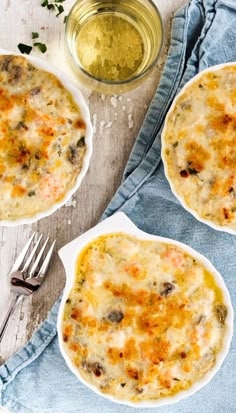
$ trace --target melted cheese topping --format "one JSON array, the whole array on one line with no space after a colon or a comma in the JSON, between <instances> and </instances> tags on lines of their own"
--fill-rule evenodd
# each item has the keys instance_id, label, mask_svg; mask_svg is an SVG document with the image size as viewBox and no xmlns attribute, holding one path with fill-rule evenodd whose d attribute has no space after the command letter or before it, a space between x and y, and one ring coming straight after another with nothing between
<instances>
[{"instance_id":1,"label":"melted cheese topping","mask_svg":"<svg viewBox=\"0 0 236 413\"><path fill-rule=\"evenodd\" d=\"M167 118L165 130L163 137L165 148L163 156L169 178L176 192L189 208L196 212L201 219L210 221L218 226L229 228L236 231L236 90L236 66L230 65L223 68L204 73L186 88L177 99L173 109Z\"/></svg>"},{"instance_id":2,"label":"melted cheese topping","mask_svg":"<svg viewBox=\"0 0 236 413\"><path fill-rule=\"evenodd\" d=\"M6 55L0 57L0 219L12 220L23 217L30 217L39 212L45 211L64 198L68 191L72 188L81 169L84 155L86 150L85 139L86 126L79 109L73 100L71 95L54 75L35 67L23 57L19 56Z\"/></svg>"},{"instance_id":3,"label":"melted cheese topping","mask_svg":"<svg viewBox=\"0 0 236 413\"><path fill-rule=\"evenodd\" d=\"M139 401L170 396L189 387L204 376L215 364L216 353L221 349L224 337L227 310L223 302L222 292L217 285L212 274L198 261L174 245L150 241L144 241L122 233L116 233L99 237L85 248L78 258L75 282L64 307L63 330L64 347L82 378L102 392L124 400Z\"/></svg>"}]
</instances>

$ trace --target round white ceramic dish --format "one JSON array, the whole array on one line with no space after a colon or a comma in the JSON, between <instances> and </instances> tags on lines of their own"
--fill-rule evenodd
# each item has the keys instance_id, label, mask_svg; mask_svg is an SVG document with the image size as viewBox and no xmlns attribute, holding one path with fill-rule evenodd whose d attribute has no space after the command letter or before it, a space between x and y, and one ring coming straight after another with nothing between
<instances>
[{"instance_id":1,"label":"round white ceramic dish","mask_svg":"<svg viewBox=\"0 0 236 413\"><path fill-rule=\"evenodd\" d=\"M79 107L84 121L86 125L86 133L85 137L86 147L86 151L85 155L83 159L83 164L82 168L75 181L75 183L72 189L66 193L65 197L59 202L54 204L51 208L45 211L38 213L33 216L29 217L24 217L19 219L13 220L0 220L0 226L14 227L20 225L27 224L31 224L37 221L50 215L66 203L77 190L79 187L88 169L90 160L92 153L92 127L89 110L87 105L80 91L77 89L66 75L50 65L45 61L38 58L25 55L23 55L28 61L38 68L53 74L58 78L63 85L71 94L75 102ZM18 55L23 56L19 53L13 53L6 50L0 48L0 55Z\"/></svg>"},{"instance_id":2,"label":"round white ceramic dish","mask_svg":"<svg viewBox=\"0 0 236 413\"><path fill-rule=\"evenodd\" d=\"M208 225L216 230L225 232L236 235L236 231L228 227L219 225L209 220L203 218L193 209L189 207L182 196L178 194L168 172L167 162L165 160L165 150L166 148L164 136L166 133L168 125L168 121L174 109L179 98L185 93L187 88L192 84L196 82L205 73L211 73L227 66L232 66L232 65L236 66L235 62L231 63L219 64L206 69L202 71L191 79L191 80L187 82L181 90L176 96L172 103L170 108L166 116L161 139L162 143L161 156L163 161L165 174L171 188L172 192L176 197L184 208L189 212L199 221Z\"/></svg>"},{"instance_id":3,"label":"round white ceramic dish","mask_svg":"<svg viewBox=\"0 0 236 413\"><path fill-rule=\"evenodd\" d=\"M66 272L66 284L59 310L57 325L60 350L69 368L81 382L100 395L114 402L128 405L134 407L142 408L147 407L157 407L168 404L174 403L191 395L208 383L220 368L228 352L233 332L233 310L229 293L221 276L211 263L203 256L188 246L179 242L170 239L164 238L146 233L138 229L124 213L119 212L111 217L106 219L94 227L59 250L59 255L64 265ZM123 232L137 237L143 240L154 240L163 243L172 244L179 247L198 260L212 273L218 286L222 291L225 305L226 305L228 314L227 315L225 339L221 351L217 354L215 366L200 380L192 385L188 390L180 392L171 397L156 400L144 401L135 403L128 400L121 400L103 393L99 391L96 387L90 384L81 377L78 370L73 364L64 347L62 329L63 316L65 303L74 284L77 258L86 245L98 237L105 234L115 233L116 232Z\"/></svg>"}]
</instances>

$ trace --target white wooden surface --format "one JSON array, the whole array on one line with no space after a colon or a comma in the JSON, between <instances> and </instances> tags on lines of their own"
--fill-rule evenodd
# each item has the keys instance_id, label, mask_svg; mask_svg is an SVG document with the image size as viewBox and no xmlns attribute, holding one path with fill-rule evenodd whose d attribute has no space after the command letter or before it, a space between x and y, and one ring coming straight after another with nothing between
<instances>
[{"instance_id":1,"label":"white wooden surface","mask_svg":"<svg viewBox=\"0 0 236 413\"><path fill-rule=\"evenodd\" d=\"M0 323L7 309L9 298L7 275L17 255L34 229L57 239L57 250L62 246L95 224L118 187L122 177L122 173L135 139L140 128L149 105L157 87L166 56L169 41L171 20L176 9L187 0L155 0L163 18L165 30L165 45L157 66L150 77L140 86L135 90L120 96L106 96L87 89L80 85L70 68L64 52L64 29L63 18L76 0L66 0L63 4L66 12L56 19L55 14L40 6L41 0L0 0L0 47L13 51L18 51L17 44L20 42L29 44L31 40L31 31L40 32L40 41L47 44L49 51L44 55L36 51L31 53L49 61L53 65L67 73L80 88L89 105L94 131L94 150L89 170L80 188L70 202L52 215L31 226L21 226L14 228L8 228L0 227ZM37 293L27 299L19 306L10 323L5 336L0 346L0 365L20 348L31 336L34 331L46 316L48 311L63 289L65 279L64 270L57 254L55 254L47 280Z\"/></svg>"}]
</instances>

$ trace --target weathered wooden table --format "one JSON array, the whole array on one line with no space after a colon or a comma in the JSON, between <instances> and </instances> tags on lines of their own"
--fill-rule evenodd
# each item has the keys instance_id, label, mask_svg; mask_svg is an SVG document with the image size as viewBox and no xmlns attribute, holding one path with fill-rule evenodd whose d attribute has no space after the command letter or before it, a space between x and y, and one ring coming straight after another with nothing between
<instances>
[{"instance_id":1,"label":"weathered wooden table","mask_svg":"<svg viewBox=\"0 0 236 413\"><path fill-rule=\"evenodd\" d=\"M169 42L171 21L174 11L187 0L155 0L163 18L165 30L165 43L162 54L157 65L152 74L141 86L131 92L118 96L106 96L87 89L80 85L71 70L64 51L64 17L76 0L66 0L63 4L65 11L62 15L56 17L54 12L50 12L45 8L41 7L41 0L0 0L0 47L12 51L18 51L17 46L19 42L31 44L31 32L39 32L41 42L46 43L48 48L47 53L43 54L38 50L31 53L45 59L68 74L81 90L89 106L94 132L93 142L94 148L89 170L80 187L73 199L52 215L32 225L26 225L13 228L0 227L0 260L1 264L0 279L0 323L3 318L9 302L7 275L15 259L33 230L50 235L51 239L57 238L57 250L62 246L95 224L98 220L121 182L122 174L130 152L158 84L165 60ZM0 346L0 364L18 350L31 336L46 316L48 311L56 300L63 289L65 278L64 269L57 254L54 254L53 261L46 281L39 291L19 305L9 325L4 338Z\"/></svg>"}]
</instances>

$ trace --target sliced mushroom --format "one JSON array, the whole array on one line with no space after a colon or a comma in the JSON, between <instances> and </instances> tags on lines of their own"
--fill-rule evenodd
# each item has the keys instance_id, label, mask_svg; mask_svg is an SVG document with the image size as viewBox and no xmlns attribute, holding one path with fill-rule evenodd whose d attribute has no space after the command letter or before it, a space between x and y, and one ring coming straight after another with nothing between
<instances>
[{"instance_id":1,"label":"sliced mushroom","mask_svg":"<svg viewBox=\"0 0 236 413\"><path fill-rule=\"evenodd\" d=\"M82 362L82 366L87 372L91 373L93 372L96 377L100 377L101 375L105 373L105 370L103 366L98 362L91 363L91 362L84 360Z\"/></svg>"},{"instance_id":2,"label":"sliced mushroom","mask_svg":"<svg viewBox=\"0 0 236 413\"><path fill-rule=\"evenodd\" d=\"M227 315L227 309L224 304L219 304L215 306L215 311L217 319L218 320L220 324L224 325L225 323L225 322Z\"/></svg>"},{"instance_id":3,"label":"sliced mushroom","mask_svg":"<svg viewBox=\"0 0 236 413\"><path fill-rule=\"evenodd\" d=\"M108 318L109 321L113 323L118 323L122 321L124 317L123 313L121 312L123 311L118 310L114 310L110 312L107 318Z\"/></svg>"},{"instance_id":4,"label":"sliced mushroom","mask_svg":"<svg viewBox=\"0 0 236 413\"><path fill-rule=\"evenodd\" d=\"M31 97L37 95L41 92L41 86L37 86L39 87L35 87L30 90L29 94Z\"/></svg>"},{"instance_id":5,"label":"sliced mushroom","mask_svg":"<svg viewBox=\"0 0 236 413\"><path fill-rule=\"evenodd\" d=\"M204 315L200 315L197 320L196 323L197 325L201 324L201 325L205 323L206 319L206 316Z\"/></svg>"},{"instance_id":6,"label":"sliced mushroom","mask_svg":"<svg viewBox=\"0 0 236 413\"><path fill-rule=\"evenodd\" d=\"M0 66L0 70L3 71L8 71L10 63L11 63L13 59L12 56L6 56L2 61Z\"/></svg>"},{"instance_id":7,"label":"sliced mushroom","mask_svg":"<svg viewBox=\"0 0 236 413\"><path fill-rule=\"evenodd\" d=\"M94 364L93 362L93 366L92 370L96 377L100 377L103 373L104 374L105 371L103 367L99 362L95 362Z\"/></svg>"},{"instance_id":8,"label":"sliced mushroom","mask_svg":"<svg viewBox=\"0 0 236 413\"><path fill-rule=\"evenodd\" d=\"M80 162L80 155L78 149L77 150L76 146L69 146L67 155L67 159L70 160L68 161L74 165L78 165Z\"/></svg>"},{"instance_id":9,"label":"sliced mushroom","mask_svg":"<svg viewBox=\"0 0 236 413\"><path fill-rule=\"evenodd\" d=\"M173 284L169 282L164 282L163 285L163 289L160 293L160 295L165 297L169 295L173 292L175 288L174 284Z\"/></svg>"},{"instance_id":10,"label":"sliced mushroom","mask_svg":"<svg viewBox=\"0 0 236 413\"><path fill-rule=\"evenodd\" d=\"M77 147L81 148L85 146L85 137L84 136L80 138L77 142Z\"/></svg>"},{"instance_id":11,"label":"sliced mushroom","mask_svg":"<svg viewBox=\"0 0 236 413\"><path fill-rule=\"evenodd\" d=\"M137 394L142 394L144 390L142 389L144 388L136 387L135 386L135 390Z\"/></svg>"},{"instance_id":12,"label":"sliced mushroom","mask_svg":"<svg viewBox=\"0 0 236 413\"><path fill-rule=\"evenodd\" d=\"M13 84L17 84L20 80L21 81L23 70L21 66L17 65L12 65L11 69L10 71L8 70L10 72L11 76L9 80L9 83Z\"/></svg>"},{"instance_id":13,"label":"sliced mushroom","mask_svg":"<svg viewBox=\"0 0 236 413\"><path fill-rule=\"evenodd\" d=\"M17 124L16 129L18 130L23 129L27 131L28 131L28 126L23 122L25 121L21 121Z\"/></svg>"}]
</instances>

